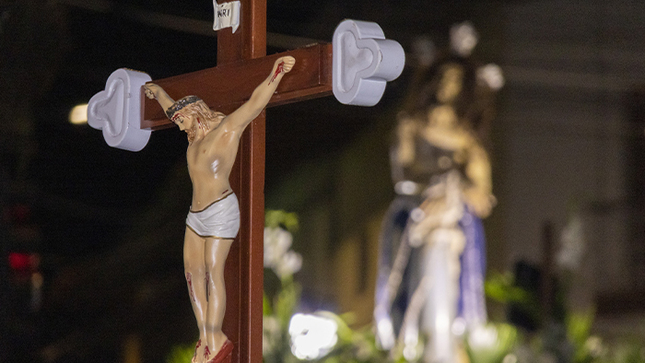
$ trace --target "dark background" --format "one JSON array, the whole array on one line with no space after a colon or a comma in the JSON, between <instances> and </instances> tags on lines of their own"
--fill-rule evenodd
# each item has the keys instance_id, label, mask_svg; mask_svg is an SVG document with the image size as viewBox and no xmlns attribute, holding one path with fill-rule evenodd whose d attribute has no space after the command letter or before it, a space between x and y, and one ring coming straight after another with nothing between
<instances>
[{"instance_id":1,"label":"dark background","mask_svg":"<svg viewBox=\"0 0 645 363\"><path fill-rule=\"evenodd\" d=\"M314 205L309 215L328 216L301 228L323 233L294 248L305 255L331 257L344 246L346 234L363 230L394 197L388 180L387 139L417 64L412 49L416 37L428 36L440 50L448 44L450 26L466 19L473 22L481 37L473 58L502 65L507 82L499 98L499 114L491 128L494 191L499 203L486 223L489 269L512 271L515 262L525 260L536 266L556 256L543 236L548 225L554 249L575 208L586 223L587 254L572 293L584 303L597 302L600 326L609 332L634 332L643 314L645 283L645 255L643 211L645 70L645 5L625 0L510 0L488 1L369 0L339 1L269 0L267 7L268 55L319 41L330 41L336 25L347 18L377 22L388 38L397 40L407 52L404 74L388 85L381 103L371 109L343 106L332 97L267 109L266 207ZM175 128L154 132L146 148L137 154L108 147L99 131L67 122L69 110L102 90L112 71L124 67L147 72L154 80L216 66L217 44L211 1L97 0L0 0L0 350L0 362L123 362L127 351L139 351L144 362L164 361L173 345L194 344L197 334L183 279L182 250L184 220L191 193L184 154L187 144L185 135ZM334 298L336 261L305 261L305 282L324 279L323 290L303 286L309 304L319 296ZM362 253L353 267L369 262L370 241L360 236ZM300 184L297 196L288 189L310 170L312 179ZM345 302L351 307L362 307L373 299L365 291L364 305ZM354 153L339 162L337 156L349 148ZM361 271L361 282L370 282L368 273Z\"/></svg>"}]
</instances>

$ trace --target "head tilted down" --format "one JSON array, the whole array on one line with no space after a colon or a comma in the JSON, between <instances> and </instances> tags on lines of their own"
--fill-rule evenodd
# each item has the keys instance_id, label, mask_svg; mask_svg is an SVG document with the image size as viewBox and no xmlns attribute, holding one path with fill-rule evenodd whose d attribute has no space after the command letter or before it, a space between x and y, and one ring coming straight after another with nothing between
<instances>
[{"instance_id":1,"label":"head tilted down","mask_svg":"<svg viewBox=\"0 0 645 363\"><path fill-rule=\"evenodd\" d=\"M166 110L166 114L171 121L178 125L181 130L187 132L189 142L193 142L199 130L206 134L212 127L217 127L225 115L219 112L214 111L209 108L203 100L196 96L192 95L181 98L174 103Z\"/></svg>"}]
</instances>

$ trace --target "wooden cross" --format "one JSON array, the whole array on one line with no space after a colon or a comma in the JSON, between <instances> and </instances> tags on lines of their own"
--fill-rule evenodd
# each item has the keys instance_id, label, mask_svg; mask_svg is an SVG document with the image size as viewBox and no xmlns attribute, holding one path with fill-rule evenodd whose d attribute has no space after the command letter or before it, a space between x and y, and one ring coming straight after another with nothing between
<instances>
[{"instance_id":1,"label":"wooden cross","mask_svg":"<svg viewBox=\"0 0 645 363\"><path fill-rule=\"evenodd\" d=\"M272 106L332 95L332 44L318 44L272 56L266 56L266 0L241 0L240 28L233 34L230 28L218 31L217 67L155 81L171 95L178 98L191 94L199 95L211 108L229 114L249 98L254 88L265 79L277 58L287 54L296 58L296 64L292 71L283 78L268 106ZM226 264L225 273L227 304L223 331L235 345L233 362L257 363L262 361L262 314L263 268L265 134L265 116L264 112L247 127L242 139L235 166L231 174L231 185L238 196L240 204L241 224L237 240L233 243ZM144 101L141 128L155 130L173 126L156 102L145 97L142 90L141 97Z\"/></svg>"},{"instance_id":2,"label":"wooden cross","mask_svg":"<svg viewBox=\"0 0 645 363\"><path fill-rule=\"evenodd\" d=\"M234 34L229 27L218 33L218 67L155 81L163 89L175 98L193 94L198 95L211 108L229 115L251 97L256 85L264 82L267 72L279 57L289 55L296 59L295 67L281 81L267 106L272 106L325 96L333 94L341 103L366 106L372 106L380 100L387 82L396 79L403 70L405 55L402 47L397 42L386 39L377 23L346 20L339 24L333 36L333 44L318 44L266 57L266 0L240 0L241 7L240 20L241 27ZM230 174L230 184L239 199L241 221L237 241L232 244L225 267L227 310L224 317L223 331L234 344L233 358L235 362L260 362L262 358L262 316L263 270L265 121L264 111L247 128L241 139L235 165ZM94 128L103 130L103 135L108 145L137 152L147 143L151 131L173 126L156 102L148 99L144 94L144 82L151 80L147 74L119 68L108 79L105 90L94 95L88 105L88 123ZM135 96L137 87L141 87L138 104Z\"/></svg>"}]
</instances>

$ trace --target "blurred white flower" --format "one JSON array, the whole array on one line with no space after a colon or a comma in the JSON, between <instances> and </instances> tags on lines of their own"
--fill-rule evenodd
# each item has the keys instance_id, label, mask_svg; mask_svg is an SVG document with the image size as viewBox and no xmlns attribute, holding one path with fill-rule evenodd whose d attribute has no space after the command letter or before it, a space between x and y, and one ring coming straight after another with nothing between
<instances>
[{"instance_id":1,"label":"blurred white flower","mask_svg":"<svg viewBox=\"0 0 645 363\"><path fill-rule=\"evenodd\" d=\"M380 314L383 316L378 317L376 323L377 337L377 343L381 348L385 350L389 350L394 347L395 341L396 339L392 322L388 315L383 317L384 314ZM382 308L377 310L384 311L384 309Z\"/></svg>"},{"instance_id":2,"label":"blurred white flower","mask_svg":"<svg viewBox=\"0 0 645 363\"><path fill-rule=\"evenodd\" d=\"M580 264L585 251L584 228L582 219L579 215L575 215L570 220L562 232L561 239L561 248L557 255L556 259L559 266L562 268L570 270L577 270Z\"/></svg>"},{"instance_id":3,"label":"blurred white flower","mask_svg":"<svg viewBox=\"0 0 645 363\"><path fill-rule=\"evenodd\" d=\"M451 46L454 52L463 57L468 57L478 42L479 36L471 22L463 22L463 23L455 25L451 28L450 32Z\"/></svg>"},{"instance_id":4,"label":"blurred white flower","mask_svg":"<svg viewBox=\"0 0 645 363\"><path fill-rule=\"evenodd\" d=\"M264 265L268 267L273 266L290 247L292 243L292 236L289 232L277 227L273 228L266 227L264 230Z\"/></svg>"},{"instance_id":5,"label":"blurred white flower","mask_svg":"<svg viewBox=\"0 0 645 363\"><path fill-rule=\"evenodd\" d=\"M503 359L502 363L517 363L518 361L518 359L516 355L512 353L508 353Z\"/></svg>"},{"instance_id":6,"label":"blurred white flower","mask_svg":"<svg viewBox=\"0 0 645 363\"><path fill-rule=\"evenodd\" d=\"M280 324L277 318L272 316L263 316L263 355L266 355L274 350L278 345L280 341L281 335L281 329Z\"/></svg>"},{"instance_id":7,"label":"blurred white flower","mask_svg":"<svg viewBox=\"0 0 645 363\"><path fill-rule=\"evenodd\" d=\"M497 91L503 87L505 83L505 79L501 68L495 64L491 63L481 67L477 71L477 79L482 81L490 88L495 91Z\"/></svg>"},{"instance_id":8,"label":"blurred white flower","mask_svg":"<svg viewBox=\"0 0 645 363\"><path fill-rule=\"evenodd\" d=\"M372 353L372 349L369 342L367 340L361 339L355 342L355 358L359 360L360 361L366 361L371 358L370 357Z\"/></svg>"},{"instance_id":9,"label":"blurred white flower","mask_svg":"<svg viewBox=\"0 0 645 363\"><path fill-rule=\"evenodd\" d=\"M331 351L339 339L337 335L338 326L336 322L332 319L310 314L295 314L290 321L289 329L292 345L292 353L299 359L314 360L322 357Z\"/></svg>"},{"instance_id":10,"label":"blurred white flower","mask_svg":"<svg viewBox=\"0 0 645 363\"><path fill-rule=\"evenodd\" d=\"M417 333L413 335L406 335L402 352L403 356L406 361L417 361L421 357L424 348L423 343L419 341L419 335L417 330Z\"/></svg>"},{"instance_id":11,"label":"blurred white flower","mask_svg":"<svg viewBox=\"0 0 645 363\"><path fill-rule=\"evenodd\" d=\"M291 275L300 270L302 266L302 258L300 254L289 250L292 244L292 234L285 230L280 228L272 228L266 227L264 231L264 267L273 269L277 276L281 278Z\"/></svg>"},{"instance_id":12,"label":"blurred white flower","mask_svg":"<svg viewBox=\"0 0 645 363\"><path fill-rule=\"evenodd\" d=\"M293 251L289 251L285 253L274 268L275 273L281 278L292 275L301 269L302 265L302 259L301 255Z\"/></svg>"},{"instance_id":13,"label":"blurred white flower","mask_svg":"<svg viewBox=\"0 0 645 363\"><path fill-rule=\"evenodd\" d=\"M601 337L595 336L590 336L586 341L585 343L585 347L589 352L592 357L597 357L601 356L604 350L604 348Z\"/></svg>"},{"instance_id":14,"label":"blurred white flower","mask_svg":"<svg viewBox=\"0 0 645 363\"><path fill-rule=\"evenodd\" d=\"M472 349L487 349L494 348L498 343L498 334L496 328L492 325L479 325L473 329L470 333L468 337L468 343Z\"/></svg>"},{"instance_id":15,"label":"blurred white flower","mask_svg":"<svg viewBox=\"0 0 645 363\"><path fill-rule=\"evenodd\" d=\"M420 65L425 67L429 67L435 59L437 51L435 46L431 39L427 36L421 36L416 38L413 42L412 47Z\"/></svg>"}]
</instances>

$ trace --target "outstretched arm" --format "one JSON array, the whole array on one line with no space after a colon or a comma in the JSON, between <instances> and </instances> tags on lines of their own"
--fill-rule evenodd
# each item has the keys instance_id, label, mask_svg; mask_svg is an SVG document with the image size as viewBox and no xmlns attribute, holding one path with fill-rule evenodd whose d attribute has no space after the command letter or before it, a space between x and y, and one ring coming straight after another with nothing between
<instances>
[{"instance_id":1,"label":"outstretched arm","mask_svg":"<svg viewBox=\"0 0 645 363\"><path fill-rule=\"evenodd\" d=\"M295 62L295 58L288 56L277 59L270 74L253 92L249 100L232 113L226 117L224 127L229 128L235 128L243 130L249 123L259 115L269 102L282 78L284 74L290 72Z\"/></svg>"},{"instance_id":2,"label":"outstretched arm","mask_svg":"<svg viewBox=\"0 0 645 363\"><path fill-rule=\"evenodd\" d=\"M147 83L143 86L145 91L146 96L150 99L156 99L162 108L164 112L171 106L176 102L170 97L168 95L161 87L154 83Z\"/></svg>"}]
</instances>

